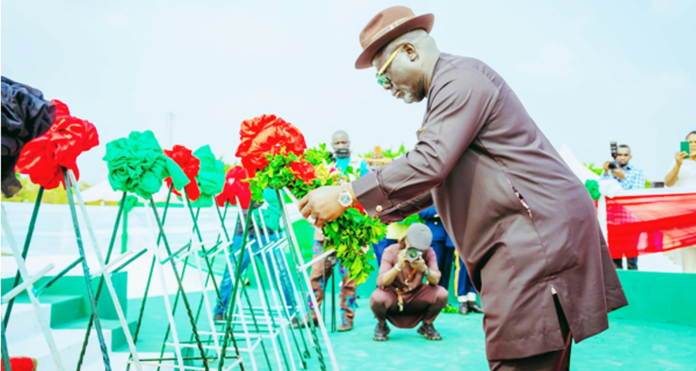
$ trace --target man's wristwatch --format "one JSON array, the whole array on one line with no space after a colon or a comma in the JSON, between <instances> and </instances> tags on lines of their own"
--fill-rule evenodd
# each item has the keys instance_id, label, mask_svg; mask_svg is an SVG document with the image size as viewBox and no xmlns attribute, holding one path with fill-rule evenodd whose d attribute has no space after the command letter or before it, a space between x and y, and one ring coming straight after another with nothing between
<instances>
[{"instance_id":1,"label":"man's wristwatch","mask_svg":"<svg viewBox=\"0 0 696 371\"><path fill-rule=\"evenodd\" d=\"M339 204L344 207L348 208L349 207L353 204L353 198L351 194L348 190L348 189L344 188L344 189L340 194L338 200Z\"/></svg>"}]
</instances>

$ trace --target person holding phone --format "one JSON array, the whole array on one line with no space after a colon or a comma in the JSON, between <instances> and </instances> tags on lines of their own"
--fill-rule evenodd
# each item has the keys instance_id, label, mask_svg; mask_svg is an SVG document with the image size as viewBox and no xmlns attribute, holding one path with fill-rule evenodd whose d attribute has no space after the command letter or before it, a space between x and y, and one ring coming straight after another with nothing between
<instances>
[{"instance_id":1,"label":"person holding phone","mask_svg":"<svg viewBox=\"0 0 696 371\"><path fill-rule=\"evenodd\" d=\"M666 187L696 187L696 129L687 134L686 141L681 141L680 151L675 154L675 164L666 176L664 181ZM696 246L689 246L665 252L670 259L682 267L684 273L696 273Z\"/></svg>"},{"instance_id":2,"label":"person holding phone","mask_svg":"<svg viewBox=\"0 0 696 371\"><path fill-rule=\"evenodd\" d=\"M676 162L665 178L664 182L666 187L675 187L696 186L696 130L689 133L686 137L686 141L683 141L679 151L675 155L675 160Z\"/></svg>"}]
</instances>

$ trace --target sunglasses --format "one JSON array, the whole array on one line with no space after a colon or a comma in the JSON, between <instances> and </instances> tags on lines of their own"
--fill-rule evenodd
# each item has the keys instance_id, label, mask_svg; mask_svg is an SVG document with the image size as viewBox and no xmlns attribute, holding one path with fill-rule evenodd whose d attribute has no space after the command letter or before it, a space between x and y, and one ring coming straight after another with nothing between
<instances>
[{"instance_id":1,"label":"sunglasses","mask_svg":"<svg viewBox=\"0 0 696 371\"><path fill-rule=\"evenodd\" d=\"M381 86L383 86L385 82L391 84L391 80L384 76L383 75L387 69L396 57L401 50L405 45L405 44L400 46L393 52L389 58L376 75L378 82Z\"/></svg>"}]
</instances>

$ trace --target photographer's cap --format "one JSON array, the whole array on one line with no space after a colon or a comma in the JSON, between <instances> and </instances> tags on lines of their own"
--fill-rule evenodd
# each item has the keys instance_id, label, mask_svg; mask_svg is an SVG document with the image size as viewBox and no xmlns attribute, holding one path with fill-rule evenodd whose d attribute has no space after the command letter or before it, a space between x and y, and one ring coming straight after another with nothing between
<instances>
[{"instance_id":1,"label":"photographer's cap","mask_svg":"<svg viewBox=\"0 0 696 371\"><path fill-rule=\"evenodd\" d=\"M424 224L417 223L411 225L407 230L406 234L410 247L411 247L424 252L431 247L432 239L432 233L430 229Z\"/></svg>"}]
</instances>

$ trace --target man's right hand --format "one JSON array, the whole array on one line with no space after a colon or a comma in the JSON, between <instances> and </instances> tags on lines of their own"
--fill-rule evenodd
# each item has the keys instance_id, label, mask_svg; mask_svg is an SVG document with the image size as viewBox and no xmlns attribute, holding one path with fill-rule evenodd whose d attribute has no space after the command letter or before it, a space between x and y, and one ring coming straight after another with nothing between
<instances>
[{"instance_id":1,"label":"man's right hand","mask_svg":"<svg viewBox=\"0 0 696 371\"><path fill-rule=\"evenodd\" d=\"M406 261L406 257L407 249L403 249L399 251L397 258L398 259L396 264L395 266L399 269L403 269L405 265Z\"/></svg>"},{"instance_id":2,"label":"man's right hand","mask_svg":"<svg viewBox=\"0 0 696 371\"><path fill-rule=\"evenodd\" d=\"M609 168L609 164L610 165L612 161L606 161L604 164L603 169L604 167L604 174L608 174L610 170Z\"/></svg>"},{"instance_id":3,"label":"man's right hand","mask_svg":"<svg viewBox=\"0 0 696 371\"><path fill-rule=\"evenodd\" d=\"M678 165L681 166L683 162L683 160L687 158L688 156L687 152L681 151L683 152L677 152L675 156L675 159Z\"/></svg>"}]
</instances>

